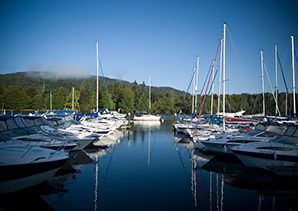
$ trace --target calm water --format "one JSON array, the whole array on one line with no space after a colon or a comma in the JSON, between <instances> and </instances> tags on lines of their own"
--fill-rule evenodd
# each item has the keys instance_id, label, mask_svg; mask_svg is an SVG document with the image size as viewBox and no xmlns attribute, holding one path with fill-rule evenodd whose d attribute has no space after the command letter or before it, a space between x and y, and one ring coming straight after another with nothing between
<instances>
[{"instance_id":1,"label":"calm water","mask_svg":"<svg viewBox=\"0 0 298 211\"><path fill-rule=\"evenodd\" d=\"M0 209L5 210L22 210L26 209L33 210L292 210L297 209L298 189L297 179L285 178L277 178L268 172L248 169L236 159L231 158L227 159L204 154L193 150L193 145L190 139L181 135L175 135L172 130L173 116L163 116L164 121L159 124L135 123L130 131L124 130L118 132L111 140L104 140L112 145L107 149L90 149L73 153L67 167L46 184L39 185L31 189L14 194L1 196Z\"/></svg>"}]
</instances>

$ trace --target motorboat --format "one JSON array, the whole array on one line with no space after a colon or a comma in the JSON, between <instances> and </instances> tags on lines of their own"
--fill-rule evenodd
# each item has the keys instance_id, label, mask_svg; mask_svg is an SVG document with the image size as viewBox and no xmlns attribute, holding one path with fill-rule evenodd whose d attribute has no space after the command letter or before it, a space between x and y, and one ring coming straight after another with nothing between
<instances>
[{"instance_id":1,"label":"motorboat","mask_svg":"<svg viewBox=\"0 0 298 211\"><path fill-rule=\"evenodd\" d=\"M232 148L232 152L248 167L264 169L268 170L279 169L293 169L297 170L298 166L298 125L289 125L286 131L283 135L268 142L249 143L241 146Z\"/></svg>"},{"instance_id":2,"label":"motorboat","mask_svg":"<svg viewBox=\"0 0 298 211\"><path fill-rule=\"evenodd\" d=\"M0 194L6 194L21 190L36 185L40 183L45 182L52 178L55 173L65 164L69 157L67 153L63 151L57 151L45 148L27 145L22 144L21 142L13 141L8 137L0 133Z\"/></svg>"},{"instance_id":3,"label":"motorboat","mask_svg":"<svg viewBox=\"0 0 298 211\"><path fill-rule=\"evenodd\" d=\"M2 115L4 116L0 116L0 133L10 137L15 140L21 141L28 145L33 146L40 146L46 148L57 150L61 150L62 149L71 151L70 150L74 149L77 145L74 141L70 141L65 138L61 138L57 137L49 136L42 134L38 133L32 129L28 128L23 119L23 118L16 116Z\"/></svg>"},{"instance_id":4,"label":"motorboat","mask_svg":"<svg viewBox=\"0 0 298 211\"><path fill-rule=\"evenodd\" d=\"M72 150L81 150L83 149L95 140L97 137L95 134L91 133L87 133L83 131L66 131L66 130L55 127L49 123L45 117L41 116L30 116L26 115L28 116L21 116L24 120L27 126L31 129L37 132L45 135L52 136L60 138L65 138L69 140L69 141L73 141L78 145Z\"/></svg>"},{"instance_id":5,"label":"motorboat","mask_svg":"<svg viewBox=\"0 0 298 211\"><path fill-rule=\"evenodd\" d=\"M243 144L255 142L260 142L269 141L284 134L285 130L287 129L287 125L283 124L265 122L263 123L259 123L256 127L256 128L246 133L233 133L225 135L219 135L214 138L212 138L208 140L202 140L201 143L206 146L206 150L216 153L229 155L233 155L233 152L231 150L232 147L239 146Z\"/></svg>"}]
</instances>

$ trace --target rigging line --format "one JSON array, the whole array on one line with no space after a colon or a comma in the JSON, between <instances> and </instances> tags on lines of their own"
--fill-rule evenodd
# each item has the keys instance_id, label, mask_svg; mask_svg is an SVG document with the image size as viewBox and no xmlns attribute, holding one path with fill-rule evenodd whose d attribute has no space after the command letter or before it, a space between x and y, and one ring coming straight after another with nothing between
<instances>
[{"instance_id":1,"label":"rigging line","mask_svg":"<svg viewBox=\"0 0 298 211\"><path fill-rule=\"evenodd\" d=\"M289 92L288 91L287 85L284 74L283 70L279 56L279 54L277 51L277 55L281 71L283 78L284 83L286 91L287 92L290 103L290 105L292 113L294 113L293 110L292 102L290 96Z\"/></svg>"},{"instance_id":2,"label":"rigging line","mask_svg":"<svg viewBox=\"0 0 298 211\"><path fill-rule=\"evenodd\" d=\"M297 58L296 51L294 51L294 57L296 60L297 65L298 63L298 59Z\"/></svg>"},{"instance_id":3,"label":"rigging line","mask_svg":"<svg viewBox=\"0 0 298 211\"><path fill-rule=\"evenodd\" d=\"M196 177L200 192L201 198L204 208L204 210L207 210L206 207L204 200L202 189L199 179L197 172L198 171L195 171Z\"/></svg>"},{"instance_id":4,"label":"rigging line","mask_svg":"<svg viewBox=\"0 0 298 211\"><path fill-rule=\"evenodd\" d=\"M204 105L202 112L201 116L203 114L205 107L207 103L208 99L210 95L210 93L212 89L214 83L218 70L218 68L215 73L214 77L212 81L211 86L209 89L209 91L206 99Z\"/></svg>"},{"instance_id":5,"label":"rigging line","mask_svg":"<svg viewBox=\"0 0 298 211\"><path fill-rule=\"evenodd\" d=\"M195 76L195 71L193 71L193 74L192 74L190 82L186 92L185 93L183 101L178 115L180 115L181 112L182 114L182 108L184 104L186 97L186 96L188 92L190 87L193 80L194 74Z\"/></svg>"},{"instance_id":6,"label":"rigging line","mask_svg":"<svg viewBox=\"0 0 298 211\"><path fill-rule=\"evenodd\" d=\"M206 84L207 78L208 80L208 75L209 75L212 68L212 65L215 63L213 59L211 63L207 74L202 88L201 91L201 92L197 101L194 111L196 111L200 101L200 99L202 95L204 88ZM191 120L190 123L194 117L194 113L191 118Z\"/></svg>"},{"instance_id":7,"label":"rigging line","mask_svg":"<svg viewBox=\"0 0 298 211\"><path fill-rule=\"evenodd\" d=\"M188 177L185 165L182 158L180 150L180 147L178 147L178 151L177 149L179 157L184 171L186 178L186 179L189 183L188 184L192 182L188 179Z\"/></svg>"},{"instance_id":8,"label":"rigging line","mask_svg":"<svg viewBox=\"0 0 298 211\"><path fill-rule=\"evenodd\" d=\"M228 36L226 37L229 37L232 45L232 47L234 50L236 55L236 59L238 60L239 65L241 68L240 67L241 72L245 79L246 77L246 79L250 78L248 79L252 78L250 77L245 74L249 72L245 70L242 60L240 56L239 50L238 49L233 38L228 26L225 28L227 28L227 32ZM246 81L248 81L247 79ZM248 83L247 85L249 85Z\"/></svg>"},{"instance_id":9,"label":"rigging line","mask_svg":"<svg viewBox=\"0 0 298 211\"><path fill-rule=\"evenodd\" d=\"M203 105L204 102L206 98L206 95L209 85L212 75L212 71L213 73L215 63L218 53L221 42L221 39L220 39L216 53L216 54L213 64L212 68L208 82L204 97L203 101L199 114L198 119L197 119L195 128L194 132L196 131L199 119L200 119L201 115L200 115L202 111Z\"/></svg>"},{"instance_id":10,"label":"rigging line","mask_svg":"<svg viewBox=\"0 0 298 211\"><path fill-rule=\"evenodd\" d=\"M260 58L258 55L257 63L255 63L255 65L254 70L255 70L249 87L248 93L251 93L252 89L253 85L252 87L254 81L257 81L255 80L256 76L256 73L259 71L257 67L259 67L260 62Z\"/></svg>"},{"instance_id":11,"label":"rigging line","mask_svg":"<svg viewBox=\"0 0 298 211\"><path fill-rule=\"evenodd\" d=\"M100 190L103 190L103 188L105 184L107 177L111 164L111 163L115 149L116 148L114 145L113 149L112 154L109 161L107 171L106 169L106 173L103 179L103 182L101 186ZM99 202L101 198L101 196L98 201Z\"/></svg>"},{"instance_id":12,"label":"rigging line","mask_svg":"<svg viewBox=\"0 0 298 211\"><path fill-rule=\"evenodd\" d=\"M265 72L266 70L267 79L268 79L272 94L275 102L276 102L276 96L274 94L274 90L273 92L272 86L268 73L265 63L264 61ZM277 108L279 114L280 116L280 111L278 105Z\"/></svg>"},{"instance_id":13,"label":"rigging line","mask_svg":"<svg viewBox=\"0 0 298 211\"><path fill-rule=\"evenodd\" d=\"M113 116L113 117L115 121L115 116L113 110L111 101L110 96L108 90L108 89L104 75L102 66L99 57L98 60L102 74L104 82L108 97L110 106Z\"/></svg>"}]
</instances>

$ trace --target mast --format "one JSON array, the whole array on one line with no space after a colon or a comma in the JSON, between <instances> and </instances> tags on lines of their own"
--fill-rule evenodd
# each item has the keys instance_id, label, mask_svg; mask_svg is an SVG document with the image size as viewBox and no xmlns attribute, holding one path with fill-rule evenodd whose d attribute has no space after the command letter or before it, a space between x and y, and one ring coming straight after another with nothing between
<instances>
[{"instance_id":1,"label":"mast","mask_svg":"<svg viewBox=\"0 0 298 211\"><path fill-rule=\"evenodd\" d=\"M277 81L277 45L275 45L275 83L276 87L275 85L276 91L275 97L276 103L276 109L275 116L277 116L278 110L278 96Z\"/></svg>"},{"instance_id":2,"label":"mast","mask_svg":"<svg viewBox=\"0 0 298 211\"><path fill-rule=\"evenodd\" d=\"M225 131L225 51L226 35L226 21L224 24L223 40L223 82L222 80L223 86L223 131Z\"/></svg>"},{"instance_id":3,"label":"mast","mask_svg":"<svg viewBox=\"0 0 298 211\"><path fill-rule=\"evenodd\" d=\"M212 116L213 114L213 95L214 87L212 84L211 93L211 112L210 112ZM212 73L212 83L214 80L214 70ZM215 60L212 62L215 63ZM214 67L214 64L213 65Z\"/></svg>"},{"instance_id":4,"label":"mast","mask_svg":"<svg viewBox=\"0 0 298 211\"><path fill-rule=\"evenodd\" d=\"M294 117L296 117L296 107L295 94L296 96L295 87L295 71L294 56L294 38L295 37L291 36L292 46L292 62L293 78L293 101L294 113Z\"/></svg>"},{"instance_id":5,"label":"mast","mask_svg":"<svg viewBox=\"0 0 298 211\"><path fill-rule=\"evenodd\" d=\"M99 98L98 100L99 96L99 89L98 91L99 85L98 73L99 71L98 72L99 67L98 52L98 42L96 42L96 54L97 68L97 78L96 93L96 112L98 112L98 104Z\"/></svg>"},{"instance_id":6,"label":"mast","mask_svg":"<svg viewBox=\"0 0 298 211\"><path fill-rule=\"evenodd\" d=\"M52 111L52 92L50 92L50 111Z\"/></svg>"},{"instance_id":7,"label":"mast","mask_svg":"<svg viewBox=\"0 0 298 211\"><path fill-rule=\"evenodd\" d=\"M196 72L196 82L195 95L196 99L195 97L195 105L197 105L198 95L198 78L199 64L199 56L197 57ZM197 112L195 111L194 111L195 113Z\"/></svg>"},{"instance_id":8,"label":"mast","mask_svg":"<svg viewBox=\"0 0 298 211\"><path fill-rule=\"evenodd\" d=\"M149 115L151 112L151 75L149 75Z\"/></svg>"},{"instance_id":9,"label":"mast","mask_svg":"<svg viewBox=\"0 0 298 211\"><path fill-rule=\"evenodd\" d=\"M193 78L193 82L192 97L192 113L194 113L194 109L195 99L195 79L196 77ZM196 67L193 68L193 73L195 73L196 69Z\"/></svg>"},{"instance_id":10,"label":"mast","mask_svg":"<svg viewBox=\"0 0 298 211\"><path fill-rule=\"evenodd\" d=\"M222 38L221 41L221 47L220 54L220 58L219 71L220 69L219 78L219 83L218 98L218 109L217 111L219 114L220 110L220 100L221 96L220 98L221 86L221 82L222 66L222 50L223 52L222 47Z\"/></svg>"},{"instance_id":11,"label":"mast","mask_svg":"<svg viewBox=\"0 0 298 211\"><path fill-rule=\"evenodd\" d=\"M74 87L72 87L72 111L74 111Z\"/></svg>"},{"instance_id":12,"label":"mast","mask_svg":"<svg viewBox=\"0 0 298 211\"><path fill-rule=\"evenodd\" d=\"M263 68L264 64L262 63L264 63L263 56L263 51L260 51L261 55L261 64L262 78L262 89L263 103L263 116L265 116L265 101L264 86L264 73Z\"/></svg>"}]
</instances>

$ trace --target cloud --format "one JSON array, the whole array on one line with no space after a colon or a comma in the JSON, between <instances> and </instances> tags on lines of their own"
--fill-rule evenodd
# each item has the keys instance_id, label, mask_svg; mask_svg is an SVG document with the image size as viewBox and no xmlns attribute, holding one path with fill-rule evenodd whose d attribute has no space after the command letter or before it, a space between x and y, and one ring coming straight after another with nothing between
<instances>
[{"instance_id":1,"label":"cloud","mask_svg":"<svg viewBox=\"0 0 298 211\"><path fill-rule=\"evenodd\" d=\"M45 69L41 63L36 63L31 65L28 71L28 75L31 77L39 77L47 79L56 79L54 80L61 79L76 79L89 77L89 75L86 70L88 68L81 67L74 64L60 65L51 66L51 67Z\"/></svg>"},{"instance_id":2,"label":"cloud","mask_svg":"<svg viewBox=\"0 0 298 211\"><path fill-rule=\"evenodd\" d=\"M111 71L111 75L112 75L117 79L124 79L124 76L129 72L125 69L112 69Z\"/></svg>"}]
</instances>

